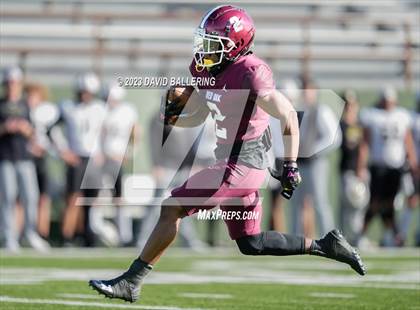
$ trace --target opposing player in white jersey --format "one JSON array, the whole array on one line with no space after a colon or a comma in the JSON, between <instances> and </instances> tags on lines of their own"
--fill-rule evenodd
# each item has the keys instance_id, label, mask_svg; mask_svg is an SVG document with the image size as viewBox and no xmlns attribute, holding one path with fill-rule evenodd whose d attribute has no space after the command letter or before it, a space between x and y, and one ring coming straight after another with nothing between
<instances>
[{"instance_id":1,"label":"opposing player in white jersey","mask_svg":"<svg viewBox=\"0 0 420 310\"><path fill-rule=\"evenodd\" d=\"M407 158L411 170L414 171L417 167L417 163L411 131L412 121L410 114L406 109L397 106L397 94L395 90L389 87L381 91L381 97L377 106L363 110L361 113L361 122L364 128L364 140L360 148L360 153L358 167L358 176L366 178L367 172L366 168L368 165L371 178L371 182L370 186L371 196L370 204L366 213L362 233L363 234L367 231L369 223L376 214L380 214L386 229L382 241L384 245L399 245L399 239L397 226L395 222L394 209L394 199L399 189L402 174L402 170ZM362 237L361 241L366 240Z\"/></svg>"},{"instance_id":2,"label":"opposing player in white jersey","mask_svg":"<svg viewBox=\"0 0 420 310\"><path fill-rule=\"evenodd\" d=\"M104 90L103 99L107 101L107 109L102 132L102 147L105 160L104 164L105 184L106 188L112 188L114 203L118 207L116 220L120 244L127 244L133 239L132 226L129 220L124 214L125 208L119 205L122 194L122 188L123 166L126 160L131 155L128 149L138 138L140 129L137 122L138 118L137 112L133 105L125 101L125 90L117 85L110 85Z\"/></svg>"},{"instance_id":3,"label":"opposing player in white jersey","mask_svg":"<svg viewBox=\"0 0 420 310\"><path fill-rule=\"evenodd\" d=\"M73 239L76 229L80 211L80 206L78 206L78 198L83 197L84 225L84 241L86 246L92 246L94 243L94 236L89 223L89 213L92 200L97 196L100 185L101 178L100 167L102 163L101 142L100 144L101 131L105 115L105 103L95 98L95 94L99 91L100 84L98 79L95 74L90 73L78 76L75 87L76 96L75 100L67 100L60 104L60 116L59 121L64 125L64 133L65 139L64 143L60 143L59 147L61 156L67 165L67 173L66 177L67 185L66 189L67 199L67 206L64 212L62 231L64 242L68 243Z\"/></svg>"}]
</instances>

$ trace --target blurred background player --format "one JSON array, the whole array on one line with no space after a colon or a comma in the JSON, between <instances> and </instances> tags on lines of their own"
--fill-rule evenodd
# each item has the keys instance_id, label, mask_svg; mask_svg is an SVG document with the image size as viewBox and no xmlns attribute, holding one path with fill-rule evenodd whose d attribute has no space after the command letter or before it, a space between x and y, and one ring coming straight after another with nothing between
<instances>
[{"instance_id":1,"label":"blurred background player","mask_svg":"<svg viewBox=\"0 0 420 310\"><path fill-rule=\"evenodd\" d=\"M58 109L56 105L47 101L48 95L48 91L46 87L40 84L35 83L31 83L26 85L24 90L27 102L30 109L30 118L35 130L33 139L30 146L30 150L34 158L35 165L39 190L38 213L38 231L42 238L49 239L51 214L50 206L51 202L49 190L50 179L49 175L47 158L50 147L50 139L47 134L49 128L57 121L59 114Z\"/></svg>"},{"instance_id":2,"label":"blurred background player","mask_svg":"<svg viewBox=\"0 0 420 310\"><path fill-rule=\"evenodd\" d=\"M39 195L36 172L32 156L29 150L29 144L34 134L34 129L30 121L30 116L29 107L22 97L23 85L23 74L19 67L12 67L4 71L2 87L4 96L0 101L0 210L1 232L0 237L3 245L10 251L17 251L19 248L19 234L17 230L16 223L15 210L18 198L24 209L25 215L25 220L23 236L28 245L38 250L43 251L48 250L49 246L38 234L36 230L37 224L37 207Z\"/></svg>"},{"instance_id":3,"label":"blurred background player","mask_svg":"<svg viewBox=\"0 0 420 310\"><path fill-rule=\"evenodd\" d=\"M95 238L90 223L90 209L101 185L101 166L103 162L101 151L101 132L103 123L105 116L105 106L103 102L95 98L95 94L99 91L100 85L99 81L96 75L92 73L86 73L77 77L75 87L75 94L76 96L74 100L67 100L60 104L60 117L58 122L63 124L65 140L57 144L62 158L66 164L66 207L64 211L62 227L62 234L65 244L69 245L75 235L78 225L79 219L83 218L84 246L93 246L95 242ZM83 214L79 214L82 207Z\"/></svg>"},{"instance_id":4,"label":"blurred background player","mask_svg":"<svg viewBox=\"0 0 420 310\"><path fill-rule=\"evenodd\" d=\"M286 222L283 205L284 204L284 200L281 195L282 187L273 177L269 183L270 187L271 201L271 207L270 229L281 232L281 231L286 231L285 221ZM283 165L284 151L282 131L279 121L273 117L270 117L270 124L273 146L272 148L274 157L274 164L277 170L280 170ZM294 80L285 80L281 84L281 91L289 100L294 105L296 105L300 96L297 84Z\"/></svg>"},{"instance_id":5,"label":"blurred background player","mask_svg":"<svg viewBox=\"0 0 420 310\"><path fill-rule=\"evenodd\" d=\"M318 225L318 235L324 235L334 227L334 220L333 211L329 199L329 171L328 154L339 146L341 142L341 131L336 131L338 124L338 120L329 106L319 102L319 95L314 82L309 80L302 80L303 95L302 102L303 118L300 128L300 144L299 153L302 158L306 154L314 154L316 149L322 146L328 146L327 149L313 156L299 159L298 163L301 170L302 178L304 180L295 193L295 197L292 201L292 231L295 235L304 233L313 237L311 211L313 207Z\"/></svg>"},{"instance_id":6,"label":"blurred background player","mask_svg":"<svg viewBox=\"0 0 420 310\"><path fill-rule=\"evenodd\" d=\"M395 220L394 200L400 187L403 166L407 159L411 171L415 171L417 167L417 162L411 130L412 118L407 110L398 106L397 94L394 88L389 87L382 89L377 106L362 110L361 119L364 129L364 136L360 151L358 165L358 177L367 179L368 167L370 175L370 185L371 199L366 213L359 243L361 247L367 247L371 244L365 236L372 218L380 213L385 229L381 243L385 246L393 246L400 245L402 241Z\"/></svg>"},{"instance_id":7,"label":"blurred background player","mask_svg":"<svg viewBox=\"0 0 420 310\"><path fill-rule=\"evenodd\" d=\"M419 172L420 154L420 91L416 95L416 110L411 111L412 121L412 132L417 158L417 167L414 171L406 168L405 178L405 193L407 202L402 212L402 213L399 225L401 242L401 245L405 245L408 235L410 224L412 221L412 216L415 208L418 208L419 202L420 170ZM420 246L420 226L418 226L415 235L415 242L416 246ZM404 166L409 169L409 164ZM416 223L420 223L419 219Z\"/></svg>"},{"instance_id":8,"label":"blurred background player","mask_svg":"<svg viewBox=\"0 0 420 310\"><path fill-rule=\"evenodd\" d=\"M368 187L365 182L356 176L358 155L360 146L363 136L363 129L358 119L359 105L358 100L355 92L351 90L346 90L343 95L343 99L345 103L343 115L340 124L342 135L342 141L340 149L341 156L339 168L340 170L340 214L339 219L341 228L351 243L354 245L361 230L366 206L369 198L369 192Z\"/></svg>"},{"instance_id":9,"label":"blurred background player","mask_svg":"<svg viewBox=\"0 0 420 310\"><path fill-rule=\"evenodd\" d=\"M120 205L122 194L122 180L127 157L133 157L129 154L133 152L133 145L138 141L139 135L138 117L136 109L129 103L125 101L126 91L117 85L111 84L105 90L103 98L107 103L107 109L102 131L102 147L105 160L103 165L104 181L105 188L112 188L113 203L116 207L116 222L120 245L128 244L133 238L133 229L131 219L125 214L126 208Z\"/></svg>"}]
</instances>

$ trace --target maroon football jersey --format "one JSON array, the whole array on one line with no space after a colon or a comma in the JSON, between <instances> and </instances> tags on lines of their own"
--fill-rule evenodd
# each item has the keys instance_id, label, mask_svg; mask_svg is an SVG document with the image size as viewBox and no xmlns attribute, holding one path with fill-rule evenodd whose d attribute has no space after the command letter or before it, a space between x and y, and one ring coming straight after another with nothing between
<instances>
[{"instance_id":1,"label":"maroon football jersey","mask_svg":"<svg viewBox=\"0 0 420 310\"><path fill-rule=\"evenodd\" d=\"M232 144L239 141L244 141L256 139L262 135L266 129L269 123L269 115L254 103L257 95L263 96L275 88L271 70L266 63L253 54L249 54L240 58L235 62L229 65L219 74L215 77L216 81L214 86L199 87L204 93L203 95L216 123L217 144ZM190 67L191 74L195 77L211 77L207 70L197 71L194 60Z\"/></svg>"}]
</instances>

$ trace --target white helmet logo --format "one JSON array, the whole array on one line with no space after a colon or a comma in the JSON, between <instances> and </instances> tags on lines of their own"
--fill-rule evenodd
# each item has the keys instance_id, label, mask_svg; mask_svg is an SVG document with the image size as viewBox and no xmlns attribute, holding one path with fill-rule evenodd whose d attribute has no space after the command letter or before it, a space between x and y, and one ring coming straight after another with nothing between
<instances>
[{"instance_id":1,"label":"white helmet logo","mask_svg":"<svg viewBox=\"0 0 420 310\"><path fill-rule=\"evenodd\" d=\"M235 32L239 32L240 31L243 29L243 26L240 19L236 16L232 16L229 20L229 21L232 25L233 28Z\"/></svg>"}]
</instances>

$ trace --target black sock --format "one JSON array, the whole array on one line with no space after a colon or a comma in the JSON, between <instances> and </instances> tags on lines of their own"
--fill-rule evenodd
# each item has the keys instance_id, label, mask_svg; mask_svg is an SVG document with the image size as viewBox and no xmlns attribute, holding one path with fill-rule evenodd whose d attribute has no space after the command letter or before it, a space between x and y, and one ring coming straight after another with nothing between
<instances>
[{"instance_id":1,"label":"black sock","mask_svg":"<svg viewBox=\"0 0 420 310\"><path fill-rule=\"evenodd\" d=\"M325 256L325 252L323 248L323 240L321 239L317 240L312 240L312 242L310 246L309 253L310 255Z\"/></svg>"},{"instance_id":2,"label":"black sock","mask_svg":"<svg viewBox=\"0 0 420 310\"><path fill-rule=\"evenodd\" d=\"M91 206L85 206L83 207L84 215L84 234L83 232L84 242L86 247L93 247L95 244L95 235L91 227L90 218L90 212Z\"/></svg>"},{"instance_id":3,"label":"black sock","mask_svg":"<svg viewBox=\"0 0 420 310\"><path fill-rule=\"evenodd\" d=\"M299 255L305 254L305 241L304 237L279 233L276 231L267 231L259 234L242 237L236 240L236 241L241 252L246 255L271 255L276 256Z\"/></svg>"},{"instance_id":4,"label":"black sock","mask_svg":"<svg viewBox=\"0 0 420 310\"><path fill-rule=\"evenodd\" d=\"M141 259L138 258L134 260L125 274L129 276L131 281L137 284L141 283L146 276L148 275L153 268L153 266L141 260Z\"/></svg>"}]
</instances>

